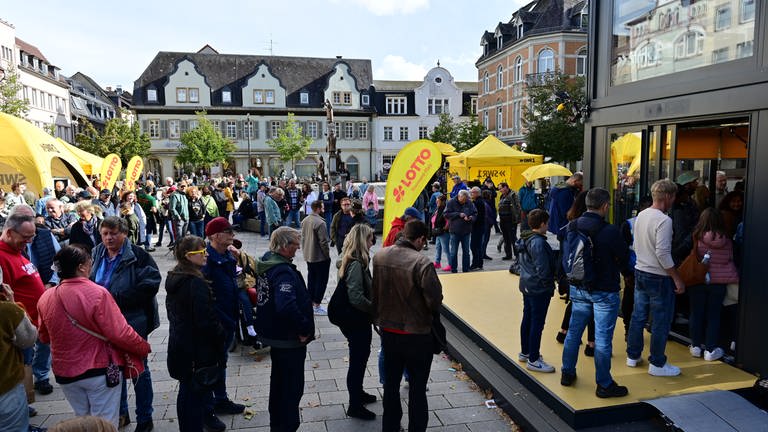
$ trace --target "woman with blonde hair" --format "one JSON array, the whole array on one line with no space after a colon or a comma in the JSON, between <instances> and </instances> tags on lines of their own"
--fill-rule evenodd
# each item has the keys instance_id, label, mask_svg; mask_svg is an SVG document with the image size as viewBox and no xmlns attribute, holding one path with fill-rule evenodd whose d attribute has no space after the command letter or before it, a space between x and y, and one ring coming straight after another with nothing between
<instances>
[{"instance_id":1,"label":"woman with blonde hair","mask_svg":"<svg viewBox=\"0 0 768 432\"><path fill-rule=\"evenodd\" d=\"M346 379L349 395L348 416L368 420L375 420L375 414L363 406L375 402L376 397L363 391L363 379L370 352L372 333L372 307L371 298L372 276L369 269L370 257L370 249L374 243L374 231L368 224L355 224L347 235L344 241L340 268L338 274L339 285L336 290L346 290L348 301L343 303L342 309L336 311L341 315L340 326L341 331L348 341L349 349L349 366Z\"/></svg>"},{"instance_id":2,"label":"woman with blonde hair","mask_svg":"<svg viewBox=\"0 0 768 432\"><path fill-rule=\"evenodd\" d=\"M75 206L75 211L81 218L71 227L69 244L82 244L90 253L95 246L101 243L101 238L99 230L100 224L101 207L92 203L91 201L80 201Z\"/></svg>"}]
</instances>

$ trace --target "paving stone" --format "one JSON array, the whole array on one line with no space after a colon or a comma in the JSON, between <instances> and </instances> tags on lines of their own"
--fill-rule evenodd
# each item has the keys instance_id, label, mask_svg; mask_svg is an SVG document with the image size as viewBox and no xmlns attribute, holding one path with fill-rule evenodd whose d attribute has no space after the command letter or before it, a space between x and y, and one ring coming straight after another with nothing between
<instances>
[{"instance_id":1,"label":"paving stone","mask_svg":"<svg viewBox=\"0 0 768 432\"><path fill-rule=\"evenodd\" d=\"M452 408L448 409L438 410L433 413L440 419L441 423L446 425L466 423L472 423L499 419L499 415L494 410L486 408L485 406L476 406L472 407Z\"/></svg>"},{"instance_id":2,"label":"paving stone","mask_svg":"<svg viewBox=\"0 0 768 432\"><path fill-rule=\"evenodd\" d=\"M470 423L467 425L471 432L507 432L513 429L512 428L511 425L504 421L500 420L493 420L484 422Z\"/></svg>"},{"instance_id":3,"label":"paving stone","mask_svg":"<svg viewBox=\"0 0 768 432\"><path fill-rule=\"evenodd\" d=\"M301 408L301 417L303 422L313 422L347 418L343 405L337 404L336 405L320 406L308 408Z\"/></svg>"}]
</instances>

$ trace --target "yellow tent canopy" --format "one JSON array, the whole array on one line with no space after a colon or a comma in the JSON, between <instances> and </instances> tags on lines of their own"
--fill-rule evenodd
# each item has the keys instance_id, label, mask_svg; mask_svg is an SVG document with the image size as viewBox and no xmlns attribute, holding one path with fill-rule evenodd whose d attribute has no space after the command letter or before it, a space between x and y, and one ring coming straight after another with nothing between
<instances>
[{"instance_id":1,"label":"yellow tent canopy","mask_svg":"<svg viewBox=\"0 0 768 432\"><path fill-rule=\"evenodd\" d=\"M433 143L435 144L444 156L452 156L457 155L459 154L454 146L446 143L438 142Z\"/></svg>"},{"instance_id":2,"label":"yellow tent canopy","mask_svg":"<svg viewBox=\"0 0 768 432\"><path fill-rule=\"evenodd\" d=\"M640 167L642 147L641 144L641 136L637 133L627 133L619 138L611 144L611 159L613 167L613 181L615 184L618 180L618 166L621 164L629 164L626 171L626 175L631 176L635 174Z\"/></svg>"},{"instance_id":3,"label":"yellow tent canopy","mask_svg":"<svg viewBox=\"0 0 768 432\"><path fill-rule=\"evenodd\" d=\"M102 164L104 158L98 156L81 149L74 145L68 143L60 138L56 139L73 154L78 161L85 174L90 175L95 175L100 173Z\"/></svg>"},{"instance_id":4,"label":"yellow tent canopy","mask_svg":"<svg viewBox=\"0 0 768 432\"><path fill-rule=\"evenodd\" d=\"M544 156L526 153L511 147L501 141L494 136L488 136L474 147L457 155L446 158L450 165L451 175L459 175L465 180L473 180L482 181L489 177L497 184L503 181L508 183L511 188L518 189L525 181L521 174L528 167L541 164Z\"/></svg>"},{"instance_id":5,"label":"yellow tent canopy","mask_svg":"<svg viewBox=\"0 0 768 432\"><path fill-rule=\"evenodd\" d=\"M0 113L0 171L0 186L6 191L10 190L10 185L17 182L27 184L28 190L40 194L44 187L52 188L54 184L54 178L64 178L82 187L87 186L87 177L81 168L76 157L58 141L41 129L20 118L6 114Z\"/></svg>"}]
</instances>

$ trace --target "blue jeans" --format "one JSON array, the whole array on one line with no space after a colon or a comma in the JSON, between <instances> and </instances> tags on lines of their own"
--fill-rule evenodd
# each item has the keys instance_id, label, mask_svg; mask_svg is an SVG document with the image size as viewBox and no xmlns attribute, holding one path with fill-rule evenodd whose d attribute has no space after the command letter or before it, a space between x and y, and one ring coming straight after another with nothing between
<instances>
[{"instance_id":1,"label":"blue jeans","mask_svg":"<svg viewBox=\"0 0 768 432\"><path fill-rule=\"evenodd\" d=\"M285 222L285 226L289 226L290 227L294 222L296 228L300 228L300 218L299 209L295 209L297 210L289 210L288 214L286 215Z\"/></svg>"},{"instance_id":2,"label":"blue jeans","mask_svg":"<svg viewBox=\"0 0 768 432\"><path fill-rule=\"evenodd\" d=\"M35 383L36 382L49 380L49 375L51 364L50 345L40 342L38 339L35 344L35 353L32 362L32 369Z\"/></svg>"},{"instance_id":3,"label":"blue jeans","mask_svg":"<svg viewBox=\"0 0 768 432\"><path fill-rule=\"evenodd\" d=\"M562 373L576 374L576 366L582 334L594 315L595 327L595 349L594 358L596 374L596 383L603 387L608 387L613 381L610 373L612 350L612 341L620 303L620 296L618 292L594 291L590 292L570 285L570 298L572 305L572 312L567 335L564 344L562 359Z\"/></svg>"},{"instance_id":4,"label":"blue jeans","mask_svg":"<svg viewBox=\"0 0 768 432\"><path fill-rule=\"evenodd\" d=\"M482 268L485 251L481 248L483 247L484 235L485 228L482 226L478 228L473 228L470 237L470 245L472 256L472 267L477 268Z\"/></svg>"},{"instance_id":5,"label":"blue jeans","mask_svg":"<svg viewBox=\"0 0 768 432\"><path fill-rule=\"evenodd\" d=\"M188 234L202 238L204 238L204 222L202 219L198 221L189 221L188 230Z\"/></svg>"},{"instance_id":6,"label":"blue jeans","mask_svg":"<svg viewBox=\"0 0 768 432\"><path fill-rule=\"evenodd\" d=\"M259 212L258 213L258 217L260 224L260 233L261 237L266 236L267 232L266 219L266 215L265 211L261 211Z\"/></svg>"},{"instance_id":7,"label":"blue jeans","mask_svg":"<svg viewBox=\"0 0 768 432\"><path fill-rule=\"evenodd\" d=\"M540 356L540 350L541 338L550 301L552 297L552 293L545 293L534 295L523 295L524 306L522 320L520 329L521 341L521 353L528 355L529 361L534 362L538 360Z\"/></svg>"},{"instance_id":8,"label":"blue jeans","mask_svg":"<svg viewBox=\"0 0 768 432\"><path fill-rule=\"evenodd\" d=\"M324 214L324 218L326 223L327 231L330 238L332 220L333 218L333 212L328 210L326 210Z\"/></svg>"},{"instance_id":9,"label":"blue jeans","mask_svg":"<svg viewBox=\"0 0 768 432\"><path fill-rule=\"evenodd\" d=\"M23 383L19 383L6 392L0 395L0 423L5 431L27 431L29 426L29 419L26 392Z\"/></svg>"},{"instance_id":10,"label":"blue jeans","mask_svg":"<svg viewBox=\"0 0 768 432\"><path fill-rule=\"evenodd\" d=\"M665 350L668 334L671 328L675 302L674 283L671 277L658 275L641 271L635 269L635 280L634 307L627 337L627 356L632 359L639 359L642 354L644 341L643 333L649 314L653 317L651 328L650 356L649 360L654 366L662 367L666 364L667 358L665 354Z\"/></svg>"},{"instance_id":11,"label":"blue jeans","mask_svg":"<svg viewBox=\"0 0 768 432\"><path fill-rule=\"evenodd\" d=\"M720 328L720 320L723 300L726 293L726 284L711 284L709 285L700 285L694 286L687 290L689 296L690 308L689 324L692 346L699 347L703 344L707 351L712 351L717 347Z\"/></svg>"},{"instance_id":12,"label":"blue jeans","mask_svg":"<svg viewBox=\"0 0 768 432\"><path fill-rule=\"evenodd\" d=\"M462 272L468 272L470 267L470 233L464 234L458 234L450 233L450 247L449 251L450 263L452 273L456 273L458 270L458 249L459 243L461 243L462 253Z\"/></svg>"},{"instance_id":13,"label":"blue jeans","mask_svg":"<svg viewBox=\"0 0 768 432\"><path fill-rule=\"evenodd\" d=\"M153 391L150 372L147 359L144 359L144 372L137 378L132 380L134 385L134 390L136 397L136 423L143 423L152 420L153 408ZM120 401L120 415L129 415L129 410L127 400L127 379L123 379Z\"/></svg>"},{"instance_id":14,"label":"blue jeans","mask_svg":"<svg viewBox=\"0 0 768 432\"><path fill-rule=\"evenodd\" d=\"M444 253L448 259L447 261L450 263L450 233L445 233L435 237L436 241L436 249L435 262L439 264L441 263L442 254Z\"/></svg>"}]
</instances>

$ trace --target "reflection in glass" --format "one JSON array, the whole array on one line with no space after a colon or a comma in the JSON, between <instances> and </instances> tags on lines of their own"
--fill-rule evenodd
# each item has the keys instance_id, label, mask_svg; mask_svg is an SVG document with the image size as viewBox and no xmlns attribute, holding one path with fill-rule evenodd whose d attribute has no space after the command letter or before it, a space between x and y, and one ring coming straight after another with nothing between
<instances>
[{"instance_id":1,"label":"reflection in glass","mask_svg":"<svg viewBox=\"0 0 768 432\"><path fill-rule=\"evenodd\" d=\"M617 225L630 218L634 217L639 201L642 154L642 135L640 131L625 131L610 133L611 168L612 176L611 191L613 202L611 219L613 223Z\"/></svg>"},{"instance_id":2,"label":"reflection in glass","mask_svg":"<svg viewBox=\"0 0 768 432\"><path fill-rule=\"evenodd\" d=\"M618 85L752 56L754 35L755 0L728 0L716 2L703 0L614 0L611 84Z\"/></svg>"}]
</instances>

